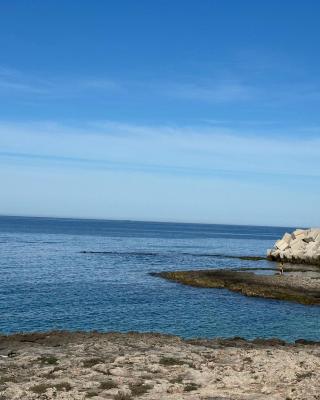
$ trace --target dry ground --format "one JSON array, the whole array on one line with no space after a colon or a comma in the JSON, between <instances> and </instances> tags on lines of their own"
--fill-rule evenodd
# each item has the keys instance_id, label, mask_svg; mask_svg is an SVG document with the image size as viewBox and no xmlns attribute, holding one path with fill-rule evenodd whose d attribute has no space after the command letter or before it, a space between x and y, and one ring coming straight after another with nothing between
<instances>
[{"instance_id":1,"label":"dry ground","mask_svg":"<svg viewBox=\"0 0 320 400\"><path fill-rule=\"evenodd\" d=\"M248 342L239 338L231 340L205 340L185 341L177 337L154 334L79 333L53 332L45 334L32 334L7 336L0 336L0 400L57 399L112 399L116 400L143 399L166 400L164 399L249 400L269 399L280 400L320 400L320 343L288 345L276 340Z\"/></svg>"}]
</instances>

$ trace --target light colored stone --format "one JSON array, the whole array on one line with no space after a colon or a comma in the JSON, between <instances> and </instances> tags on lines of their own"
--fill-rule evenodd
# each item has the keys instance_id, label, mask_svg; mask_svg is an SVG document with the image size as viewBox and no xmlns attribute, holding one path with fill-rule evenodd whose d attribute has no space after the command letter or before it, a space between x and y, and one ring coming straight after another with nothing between
<instances>
[{"instance_id":1,"label":"light colored stone","mask_svg":"<svg viewBox=\"0 0 320 400\"><path fill-rule=\"evenodd\" d=\"M267 251L267 255L273 257L277 260L279 258L284 261L289 260L287 261L296 262L303 261L311 264L313 263L318 264L320 261L320 228L311 228L306 230L300 229L296 229L290 236L290 233L285 233L282 239L278 240L275 244L273 249Z\"/></svg>"},{"instance_id":2,"label":"light colored stone","mask_svg":"<svg viewBox=\"0 0 320 400\"><path fill-rule=\"evenodd\" d=\"M297 238L302 239L306 237L307 235L307 230L298 229L294 231L293 234L294 238Z\"/></svg>"},{"instance_id":3,"label":"light colored stone","mask_svg":"<svg viewBox=\"0 0 320 400\"><path fill-rule=\"evenodd\" d=\"M314 240L314 234L312 229L310 229L306 231L306 233L307 231L306 236L303 240L308 243L313 242Z\"/></svg>"},{"instance_id":4,"label":"light colored stone","mask_svg":"<svg viewBox=\"0 0 320 400\"><path fill-rule=\"evenodd\" d=\"M282 239L282 241L284 241L289 244L290 244L290 243L292 239L292 238L291 234L287 233L285 233Z\"/></svg>"},{"instance_id":5,"label":"light colored stone","mask_svg":"<svg viewBox=\"0 0 320 400\"><path fill-rule=\"evenodd\" d=\"M320 234L320 229L318 228L311 228L309 232L308 233L308 237L312 237L315 240Z\"/></svg>"},{"instance_id":6,"label":"light colored stone","mask_svg":"<svg viewBox=\"0 0 320 400\"><path fill-rule=\"evenodd\" d=\"M130 374L128 370L124 368L116 367L117 368L113 368L109 370L110 375L126 377L126 376L130 375Z\"/></svg>"},{"instance_id":7,"label":"light colored stone","mask_svg":"<svg viewBox=\"0 0 320 400\"><path fill-rule=\"evenodd\" d=\"M283 251L287 249L288 247L289 249L289 245L286 241L282 240L280 240L276 243L276 247L281 251Z\"/></svg>"},{"instance_id":8,"label":"light colored stone","mask_svg":"<svg viewBox=\"0 0 320 400\"><path fill-rule=\"evenodd\" d=\"M292 250L293 249L290 248L286 249L283 253L283 257L290 260L291 258L292 260L293 252L292 254Z\"/></svg>"},{"instance_id":9,"label":"light colored stone","mask_svg":"<svg viewBox=\"0 0 320 400\"><path fill-rule=\"evenodd\" d=\"M302 234L300 233L304 233L306 231L303 229L298 229L300 228L296 229L295 232L294 230L292 234L296 236Z\"/></svg>"},{"instance_id":10,"label":"light colored stone","mask_svg":"<svg viewBox=\"0 0 320 400\"><path fill-rule=\"evenodd\" d=\"M319 248L320 244L320 242L312 242L308 243L306 247L306 251L315 251Z\"/></svg>"},{"instance_id":11,"label":"light colored stone","mask_svg":"<svg viewBox=\"0 0 320 400\"><path fill-rule=\"evenodd\" d=\"M174 384L169 386L167 390L167 393L171 394L178 393L182 393L184 390L184 386L177 383Z\"/></svg>"},{"instance_id":12,"label":"light colored stone","mask_svg":"<svg viewBox=\"0 0 320 400\"><path fill-rule=\"evenodd\" d=\"M290 247L293 251L294 252L304 249L305 249L306 245L306 244L303 240L299 239L297 239L293 240L290 244Z\"/></svg>"},{"instance_id":13,"label":"light colored stone","mask_svg":"<svg viewBox=\"0 0 320 400\"><path fill-rule=\"evenodd\" d=\"M293 253L293 258L300 259L302 259L303 260L305 256L305 252L301 250L297 251Z\"/></svg>"},{"instance_id":14,"label":"light colored stone","mask_svg":"<svg viewBox=\"0 0 320 400\"><path fill-rule=\"evenodd\" d=\"M14 376L13 380L1 385L0 398L14 400L83 400L96 391L97 396L91 397L98 400L118 398L133 398L130 388L136 385L147 384L151 387L140 398L146 400L192 400L209 399L260 400L283 400L287 398L294 400L317 400L320 392L320 344L308 345L285 345L244 343L238 341L230 348L230 343L219 340L201 340L197 343L190 343L172 336L155 334L84 334L74 333L64 337L52 336L35 343L33 337L24 336L22 341L15 339L4 339L6 348L10 348L13 340L18 351L14 358L1 360L1 377ZM104 374L91 374L90 369L83 367L83 359L96 358L97 354L106 355L105 364L107 368L114 369L114 358L119 357L119 367L129 372L128 376L111 376ZM164 366L160 373L149 374L147 360L151 353L155 356L155 363L164 356L164 350L166 355L174 357L178 354L183 354L183 359L198 361L197 369L184 364ZM43 366L39 364L38 357L53 353L57 356L63 375L62 379L52 379L42 374ZM69 391L56 391L54 384L68 381L71 387ZM100 383L111 380L115 382L117 387L107 390L100 388ZM32 389L39 385L49 386L45 393L39 395ZM145 380L141 378L141 372L152 376ZM187 386L193 384L195 390L187 391ZM57 347L52 347L52 343L59 343ZM85 346L79 345L80 340ZM285 275L279 279L286 279Z\"/></svg>"}]
</instances>

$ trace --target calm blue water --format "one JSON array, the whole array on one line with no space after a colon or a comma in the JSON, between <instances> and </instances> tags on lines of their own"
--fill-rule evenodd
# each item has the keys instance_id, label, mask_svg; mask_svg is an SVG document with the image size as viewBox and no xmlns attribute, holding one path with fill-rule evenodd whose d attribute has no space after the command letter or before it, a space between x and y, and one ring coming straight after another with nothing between
<instances>
[{"instance_id":1,"label":"calm blue water","mask_svg":"<svg viewBox=\"0 0 320 400\"><path fill-rule=\"evenodd\" d=\"M191 288L153 277L147 274L153 271L188 269L251 267L256 266L267 267L270 262L264 261L255 262L216 256L214 255L265 255L266 251L288 228L138 222L6 217L0 217L0 333L56 329L116 331L155 331L175 334L185 337L243 336L247 338L260 337L279 337L289 340L304 338L320 340L320 307L299 305L294 303L245 297L225 290ZM83 254L82 251L107 252L101 253Z\"/></svg>"}]
</instances>

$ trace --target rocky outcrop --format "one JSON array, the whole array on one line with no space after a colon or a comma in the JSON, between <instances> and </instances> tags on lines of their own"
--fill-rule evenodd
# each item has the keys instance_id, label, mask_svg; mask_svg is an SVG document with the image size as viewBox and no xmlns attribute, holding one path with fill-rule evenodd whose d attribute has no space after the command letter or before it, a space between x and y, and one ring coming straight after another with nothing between
<instances>
[{"instance_id":1,"label":"rocky outcrop","mask_svg":"<svg viewBox=\"0 0 320 400\"><path fill-rule=\"evenodd\" d=\"M279 274L269 275L256 274L252 272L245 272L231 269L215 270L175 271L154 273L150 275L174 281L183 284L197 287L208 288L222 288L237 292L247 296L299 302L299 303L308 305L315 304L320 304L320 276L319 272L307 271L304 267L304 271L297 271L292 272L286 269L286 275Z\"/></svg>"},{"instance_id":2,"label":"rocky outcrop","mask_svg":"<svg viewBox=\"0 0 320 400\"><path fill-rule=\"evenodd\" d=\"M129 333L89 333L48 332L6 336L0 336L0 400L85 400L91 398L95 400L219 400L255 400L269 399L314 400L319 399L320 387L320 344L300 340L293 344L288 344L278 339L258 339L247 341L241 338L225 339L195 339L187 341L177 337L157 334Z\"/></svg>"},{"instance_id":3,"label":"rocky outcrop","mask_svg":"<svg viewBox=\"0 0 320 400\"><path fill-rule=\"evenodd\" d=\"M272 249L268 250L267 255L268 259L275 261L281 261L293 263L320 265L320 228L313 228L309 229L296 229L292 234L288 233L285 233L282 239L277 241Z\"/></svg>"}]
</instances>

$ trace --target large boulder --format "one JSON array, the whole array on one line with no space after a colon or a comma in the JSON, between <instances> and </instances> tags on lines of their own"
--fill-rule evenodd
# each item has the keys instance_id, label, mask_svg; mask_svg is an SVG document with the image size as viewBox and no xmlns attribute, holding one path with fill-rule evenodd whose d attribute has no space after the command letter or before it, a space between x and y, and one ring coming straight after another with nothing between
<instances>
[{"instance_id":1,"label":"large boulder","mask_svg":"<svg viewBox=\"0 0 320 400\"><path fill-rule=\"evenodd\" d=\"M275 245L277 249L280 249L278 250L283 251L290 247L289 246L288 242L283 239L278 241L277 241Z\"/></svg>"},{"instance_id":2,"label":"large boulder","mask_svg":"<svg viewBox=\"0 0 320 400\"><path fill-rule=\"evenodd\" d=\"M320 228L312 228L308 229L297 229L291 233L285 233L283 237L275 243L274 247L266 252L268 259L276 261L286 261L294 263L304 263L320 265Z\"/></svg>"},{"instance_id":3,"label":"large boulder","mask_svg":"<svg viewBox=\"0 0 320 400\"><path fill-rule=\"evenodd\" d=\"M308 230L298 229L296 230L292 233L293 238L298 239L296 238L303 239L308 236Z\"/></svg>"}]
</instances>

